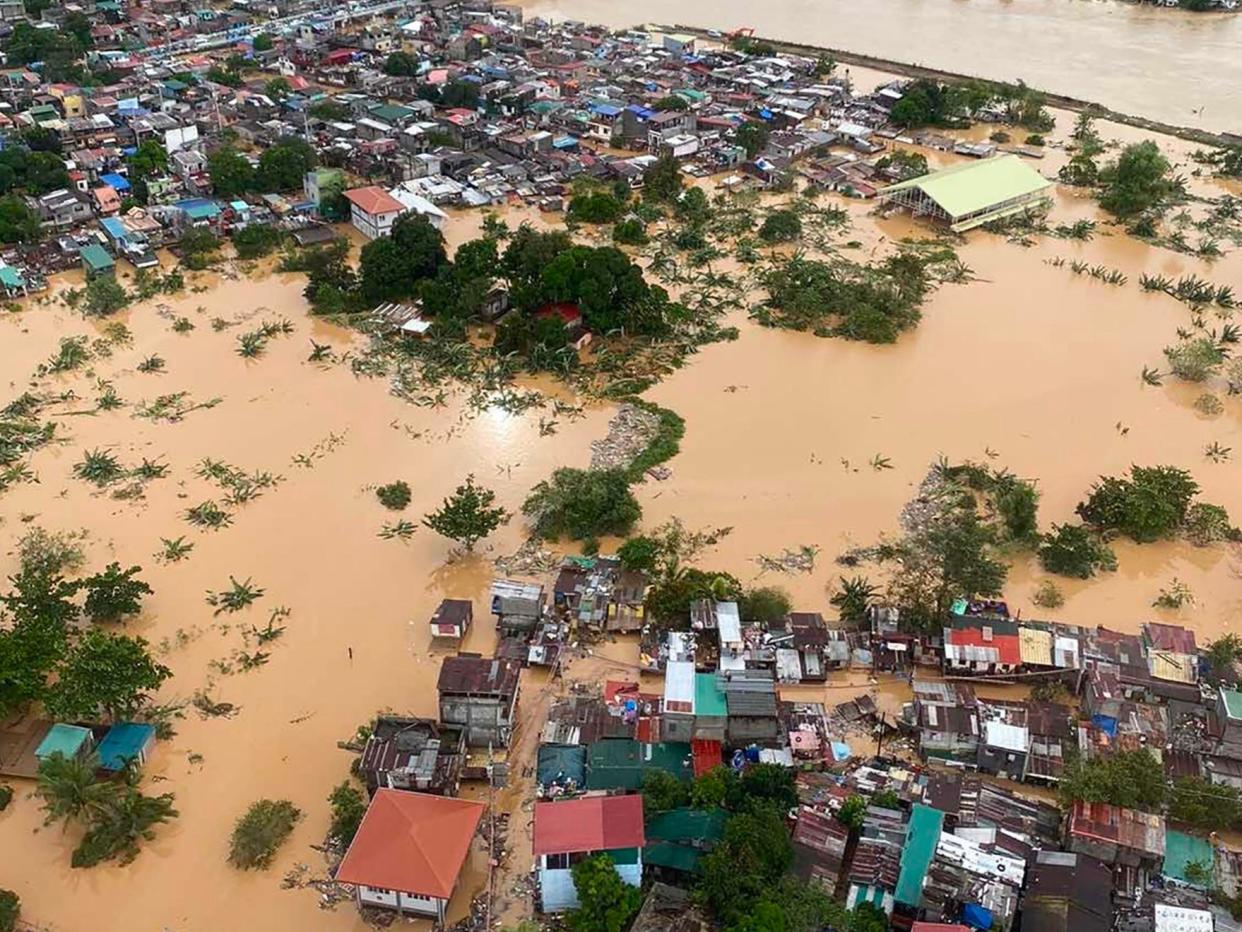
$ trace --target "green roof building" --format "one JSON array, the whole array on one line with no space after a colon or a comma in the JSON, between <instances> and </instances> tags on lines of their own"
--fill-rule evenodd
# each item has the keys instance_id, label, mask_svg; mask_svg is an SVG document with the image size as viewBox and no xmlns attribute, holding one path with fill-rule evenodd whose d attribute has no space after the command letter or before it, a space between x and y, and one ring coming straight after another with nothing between
<instances>
[{"instance_id":1,"label":"green roof building","mask_svg":"<svg viewBox=\"0 0 1242 932\"><path fill-rule=\"evenodd\" d=\"M700 860L722 837L727 816L723 809L701 810L690 808L679 808L655 815L647 824L645 832L648 843L643 852L643 863L689 873L697 872Z\"/></svg>"},{"instance_id":2,"label":"green roof building","mask_svg":"<svg viewBox=\"0 0 1242 932\"><path fill-rule=\"evenodd\" d=\"M61 723L57 723L52 726L35 751L36 758L43 762L57 753L70 761L89 750L93 739L91 731L87 728Z\"/></svg>"},{"instance_id":3,"label":"green roof building","mask_svg":"<svg viewBox=\"0 0 1242 932\"><path fill-rule=\"evenodd\" d=\"M1213 847L1205 839L1166 828L1165 839L1165 853L1163 865L1163 875L1167 878L1197 887L1203 887L1205 879L1210 883L1214 875L1215 856ZM1206 878L1199 874L1192 879L1187 876L1187 868L1193 864L1198 864L1206 873Z\"/></svg>"},{"instance_id":4,"label":"green roof building","mask_svg":"<svg viewBox=\"0 0 1242 932\"><path fill-rule=\"evenodd\" d=\"M663 770L684 781L689 780L693 774L691 747L688 743L674 742L647 744L628 739L602 739L590 745L587 762L587 789L592 790L623 790L636 791L640 789L646 772L650 770Z\"/></svg>"},{"instance_id":5,"label":"green roof building","mask_svg":"<svg viewBox=\"0 0 1242 932\"><path fill-rule=\"evenodd\" d=\"M919 905L926 876L932 861L943 828L944 812L917 803L913 808L907 830L906 842L901 856L899 873L894 895L895 902L912 907Z\"/></svg>"},{"instance_id":6,"label":"green roof building","mask_svg":"<svg viewBox=\"0 0 1242 932\"><path fill-rule=\"evenodd\" d=\"M80 255L88 280L103 276L112 276L115 271L115 260L100 246L93 243L81 249Z\"/></svg>"},{"instance_id":7,"label":"green roof building","mask_svg":"<svg viewBox=\"0 0 1242 932\"><path fill-rule=\"evenodd\" d=\"M892 185L881 190L878 195L887 202L910 210L915 217L928 216L947 225L954 232L963 232L987 223L1050 204L1052 183L1015 155L1003 156L965 163Z\"/></svg>"}]
</instances>

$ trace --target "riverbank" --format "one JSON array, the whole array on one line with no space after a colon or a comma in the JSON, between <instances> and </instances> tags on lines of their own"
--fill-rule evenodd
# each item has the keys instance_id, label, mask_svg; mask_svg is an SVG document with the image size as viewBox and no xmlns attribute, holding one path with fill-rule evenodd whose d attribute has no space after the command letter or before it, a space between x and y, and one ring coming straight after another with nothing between
<instances>
[{"instance_id":1,"label":"riverbank","mask_svg":"<svg viewBox=\"0 0 1242 932\"><path fill-rule=\"evenodd\" d=\"M1076 113L1088 112L1097 118L1209 146L1242 145L1242 135L1206 131L1189 126L1172 124L1111 109L1097 102L1035 88L1045 95L1047 106ZM841 64L858 66L889 73L898 77L923 78L949 83L979 80L978 76L919 65L831 47L802 44L755 35L751 40L769 44L778 52L812 58L829 56ZM702 40L717 42L723 41L717 31L681 24L652 24L661 31L691 34Z\"/></svg>"}]
</instances>

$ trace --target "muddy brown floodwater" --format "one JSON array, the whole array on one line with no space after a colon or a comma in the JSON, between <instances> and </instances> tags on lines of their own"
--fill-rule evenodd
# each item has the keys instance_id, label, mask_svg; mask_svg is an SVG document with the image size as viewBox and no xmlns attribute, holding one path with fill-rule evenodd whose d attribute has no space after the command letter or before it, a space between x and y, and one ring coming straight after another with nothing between
<instances>
[{"instance_id":1,"label":"muddy brown floodwater","mask_svg":"<svg viewBox=\"0 0 1242 932\"><path fill-rule=\"evenodd\" d=\"M415 523L471 471L516 512L529 488L560 465L585 466L613 408L597 405L545 436L538 425L548 411L470 416L455 396L442 409L416 407L391 396L383 379L356 378L347 366L308 363L311 338L346 354L356 337L307 315L301 276L257 273L166 301L148 301L118 315L135 339L84 371L43 381L80 396L60 410L90 408L97 378L109 379L128 406L113 412L58 417L67 439L32 457L39 483L14 485L1 499L0 573L13 571L12 545L28 526L88 531L88 566L141 564L156 593L126 629L149 638L175 673L160 699L189 698L198 688L241 708L234 717L203 720L191 710L146 768L150 791L174 791L180 815L129 866L69 870L75 834L45 827L28 783L0 819L0 885L20 894L26 918L56 930L362 929L349 903L323 912L313 890L283 890L279 880L299 862L321 877L328 791L345 776L353 756L335 746L380 709L434 716L437 661L425 624L444 595L474 597L479 621L464 647L488 653L495 642L483 600L494 555L513 551L523 539L518 519L492 537L474 558L448 562L448 544L422 527L407 541L380 539L381 526L396 519L376 502L373 485L405 478L414 492L405 516ZM1242 516L1237 466L1205 460L1202 449L1213 441L1242 453L1242 400L1219 391L1225 412L1207 419L1192 408L1197 386L1145 387L1138 376L1189 318L1182 304L1138 289L1140 272L1192 273L1242 290L1242 264L1236 251L1212 265L1115 234L1084 243L1042 238L1029 250L977 231L959 249L979 281L941 287L925 307L923 323L893 347L877 347L759 328L738 315L739 340L709 347L648 395L686 418L686 435L669 479L637 488L648 527L676 515L692 526L733 526L709 561L739 576L787 586L799 608L828 612L825 590L838 575L833 556L895 528L898 513L935 457L985 458L1040 483L1042 525L1066 520L1094 478L1140 464L1171 463L1191 469L1209 499ZM1155 615L1151 598L1176 575L1193 590L1197 604L1176 615L1205 639L1235 628L1239 614L1236 558L1226 547L1118 545L1120 571L1087 583L1060 582L1068 600L1056 618L1129 630ZM0 318L0 365L9 398L19 395L62 336L101 333L100 326L57 304L36 300ZM260 797L289 798L306 814L269 871L245 873L226 866L227 839L235 818ZM211 533L185 523L185 508L221 494L194 470L204 457L279 474L284 481L236 511L231 527ZM127 465L162 457L170 472L138 501L118 501L71 476L83 450L107 447ZM243 627L259 626L282 604L292 611L266 666L229 675L212 666L244 646ZM863 252L919 230L904 218L874 219L868 204L848 205ZM814 573L760 575L753 558L803 544L822 547ZM184 390L195 402L223 399L172 424L135 417L137 403ZM231 576L265 588L265 596L244 613L214 617L204 593L226 587ZM285 316L296 328L251 361L236 354L239 332ZM586 680L624 673L638 656L633 640L604 645L583 669ZM1044 262L1057 255L1123 269L1131 283L1113 288ZM1010 603L1031 616L1030 596L1041 577L1031 560L1019 558L1011 574ZM526 781L507 793L516 859L525 865ZM452 912L459 917L486 876L486 859L476 850ZM524 727L534 728L550 687L539 673L529 677ZM1091 202L1060 192L1051 223L1095 216ZM162 539L183 536L195 544L187 560L165 565L153 559ZM869 684L855 675L797 695L835 701ZM448 239L460 244L482 221L478 213L455 216ZM140 373L136 363L154 353L167 360L163 373ZM175 315L195 322L188 335L172 331ZM881 701L895 710L902 696L885 687ZM216 332L212 317L247 319ZM887 456L893 468L876 472L869 461ZM1054 151L1040 168L1051 173L1062 155ZM501 889L509 913L524 909Z\"/></svg>"}]
</instances>

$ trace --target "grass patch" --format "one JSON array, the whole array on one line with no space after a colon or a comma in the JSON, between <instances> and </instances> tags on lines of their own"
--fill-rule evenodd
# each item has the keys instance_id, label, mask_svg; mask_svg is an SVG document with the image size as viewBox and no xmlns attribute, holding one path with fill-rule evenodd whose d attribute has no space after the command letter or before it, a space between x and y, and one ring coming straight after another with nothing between
<instances>
[{"instance_id":1,"label":"grass patch","mask_svg":"<svg viewBox=\"0 0 1242 932\"><path fill-rule=\"evenodd\" d=\"M231 835L228 862L234 866L243 869L262 869L269 866L281 844L287 839L302 814L290 801L262 799L253 804L237 822Z\"/></svg>"}]
</instances>

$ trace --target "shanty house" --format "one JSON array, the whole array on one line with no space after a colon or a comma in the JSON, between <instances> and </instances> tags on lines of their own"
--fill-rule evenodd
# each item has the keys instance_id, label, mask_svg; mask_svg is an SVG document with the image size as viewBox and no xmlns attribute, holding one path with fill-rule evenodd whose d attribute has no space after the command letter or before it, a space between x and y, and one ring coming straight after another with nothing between
<instances>
[{"instance_id":1,"label":"shanty house","mask_svg":"<svg viewBox=\"0 0 1242 932\"><path fill-rule=\"evenodd\" d=\"M379 716L374 723L359 762L360 773L372 794L382 787L449 796L456 795L466 760L465 733L461 727L439 724L428 719Z\"/></svg>"},{"instance_id":2,"label":"shanty house","mask_svg":"<svg viewBox=\"0 0 1242 932\"><path fill-rule=\"evenodd\" d=\"M91 280L102 277L113 277L115 273L115 261L100 244L92 243L81 249L80 255L87 279Z\"/></svg>"},{"instance_id":3,"label":"shanty house","mask_svg":"<svg viewBox=\"0 0 1242 932\"><path fill-rule=\"evenodd\" d=\"M662 721L662 736L672 741L689 742L694 736L696 697L696 677L694 663L686 661L669 661L665 671L664 695Z\"/></svg>"},{"instance_id":4,"label":"shanty house","mask_svg":"<svg viewBox=\"0 0 1242 932\"><path fill-rule=\"evenodd\" d=\"M97 748L101 770L118 772L124 769L131 761L138 766L145 763L148 755L156 740L156 730L154 726L142 723L123 722L114 724L100 742Z\"/></svg>"},{"instance_id":5,"label":"shanty house","mask_svg":"<svg viewBox=\"0 0 1242 932\"><path fill-rule=\"evenodd\" d=\"M1052 183L1015 155L1004 156L959 164L884 188L878 193L885 202L910 210L915 217L926 216L945 224L954 232L961 233L979 226L1050 204Z\"/></svg>"},{"instance_id":6,"label":"shanty house","mask_svg":"<svg viewBox=\"0 0 1242 932\"><path fill-rule=\"evenodd\" d=\"M431 637L451 639L460 641L467 633L472 623L473 605L471 601L458 599L443 599L430 620Z\"/></svg>"},{"instance_id":7,"label":"shanty house","mask_svg":"<svg viewBox=\"0 0 1242 932\"><path fill-rule=\"evenodd\" d=\"M355 885L358 906L394 909L401 915L410 914L432 918L442 923L486 805L481 802L382 788L375 793L354 838L336 872L335 881Z\"/></svg>"},{"instance_id":8,"label":"shanty house","mask_svg":"<svg viewBox=\"0 0 1242 932\"><path fill-rule=\"evenodd\" d=\"M1028 874L1028 887L1022 901L1023 927L1035 928L1045 932L1108 932L1112 927L1112 874L1108 866L1090 856L1068 852L1043 850L1036 853L1035 862Z\"/></svg>"},{"instance_id":9,"label":"shanty house","mask_svg":"<svg viewBox=\"0 0 1242 932\"><path fill-rule=\"evenodd\" d=\"M738 670L722 674L721 686L725 695L727 714L727 736L730 743L736 745L776 743L780 732L780 725L777 714L777 702L772 670Z\"/></svg>"},{"instance_id":10,"label":"shanty house","mask_svg":"<svg viewBox=\"0 0 1242 932\"><path fill-rule=\"evenodd\" d=\"M973 672L982 673L1005 673L1014 671L1022 664L1017 622L1006 619L986 616L955 615L951 616L950 625L944 628L944 664L947 673Z\"/></svg>"},{"instance_id":11,"label":"shanty house","mask_svg":"<svg viewBox=\"0 0 1242 932\"><path fill-rule=\"evenodd\" d=\"M558 912L576 907L579 903L571 867L595 854L604 853L612 860L622 881L633 887L641 886L643 865L642 850L646 843L641 795L592 796L560 801L545 801L535 803L532 844L539 879L541 911Z\"/></svg>"},{"instance_id":12,"label":"shanty house","mask_svg":"<svg viewBox=\"0 0 1242 932\"><path fill-rule=\"evenodd\" d=\"M689 875L698 872L700 858L712 849L723 836L726 813L721 808L710 809L678 808L653 815L645 827L647 843L643 853L643 864Z\"/></svg>"},{"instance_id":13,"label":"shanty house","mask_svg":"<svg viewBox=\"0 0 1242 932\"><path fill-rule=\"evenodd\" d=\"M467 744L471 746L507 746L515 720L521 665L518 661L472 655L459 655L443 659L438 682L440 721L446 724L461 726L465 730Z\"/></svg>"},{"instance_id":14,"label":"shanty house","mask_svg":"<svg viewBox=\"0 0 1242 932\"><path fill-rule=\"evenodd\" d=\"M35 756L41 763L58 754L69 760L80 758L89 753L93 745L93 736L89 728L62 723L56 723L48 730L35 751Z\"/></svg>"},{"instance_id":15,"label":"shanty house","mask_svg":"<svg viewBox=\"0 0 1242 932\"><path fill-rule=\"evenodd\" d=\"M1163 817L1107 804L1076 801L1070 811L1066 829L1069 850L1089 855L1110 864L1115 863L1133 866L1158 864L1165 855L1165 825Z\"/></svg>"}]
</instances>

